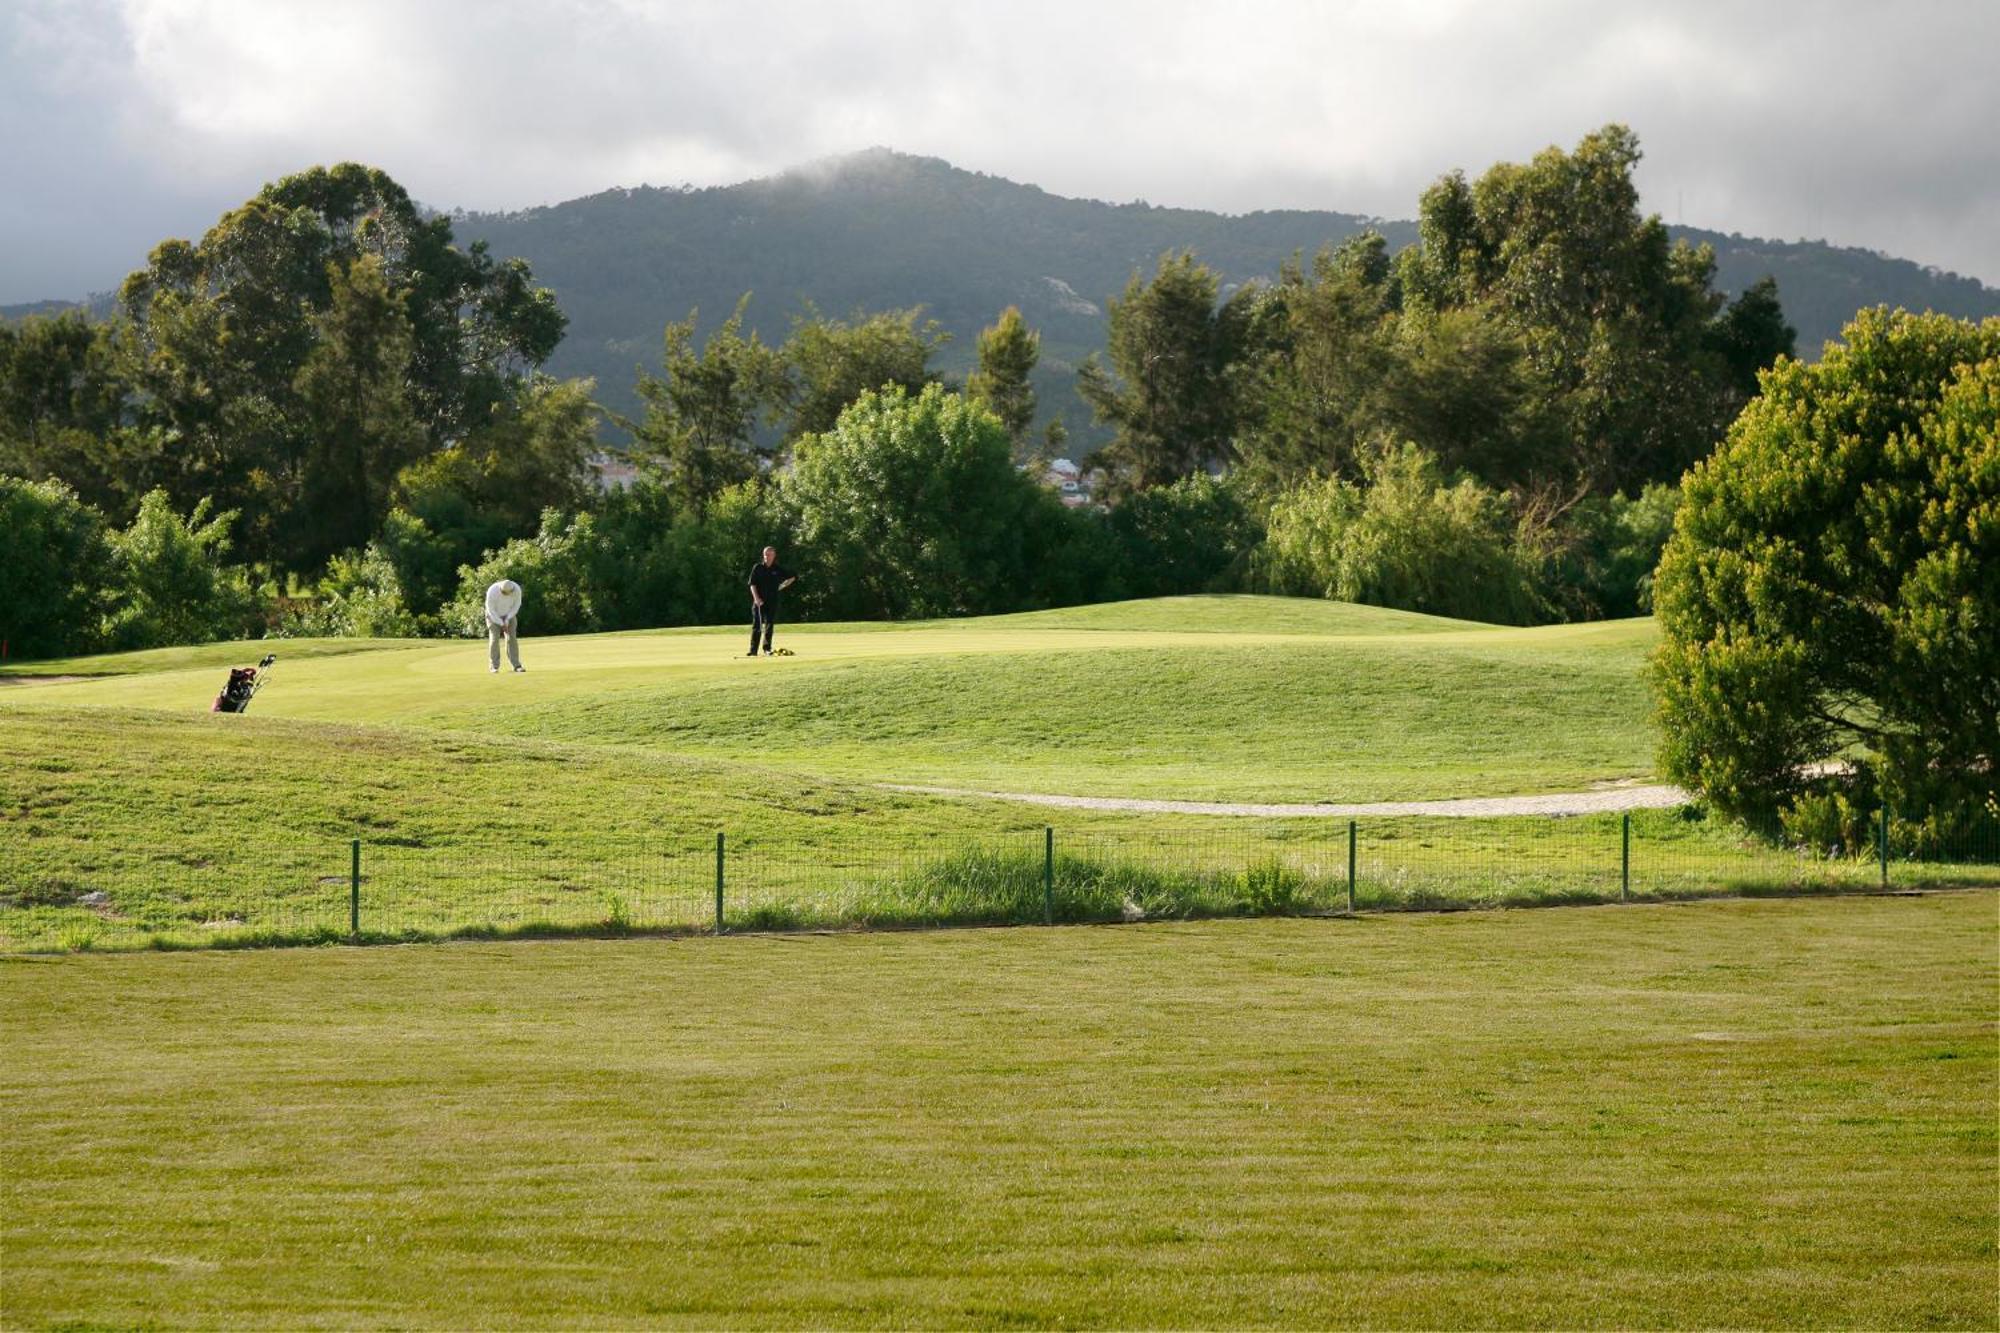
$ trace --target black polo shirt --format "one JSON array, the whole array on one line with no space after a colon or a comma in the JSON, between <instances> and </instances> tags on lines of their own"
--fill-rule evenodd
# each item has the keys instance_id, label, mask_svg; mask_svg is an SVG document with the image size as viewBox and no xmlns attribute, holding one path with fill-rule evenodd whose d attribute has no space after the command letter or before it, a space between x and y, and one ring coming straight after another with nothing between
<instances>
[{"instance_id":1,"label":"black polo shirt","mask_svg":"<svg viewBox=\"0 0 2000 1333\"><path fill-rule=\"evenodd\" d=\"M775 605L780 595L781 585L794 576L789 571L778 565L766 565L761 560L755 564L750 572L748 583L764 604Z\"/></svg>"}]
</instances>

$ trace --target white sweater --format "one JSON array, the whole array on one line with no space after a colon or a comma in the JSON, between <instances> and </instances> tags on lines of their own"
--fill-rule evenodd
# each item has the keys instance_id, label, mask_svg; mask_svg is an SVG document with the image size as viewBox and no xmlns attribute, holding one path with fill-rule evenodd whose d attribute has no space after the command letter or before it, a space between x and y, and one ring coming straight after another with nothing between
<instances>
[{"instance_id":1,"label":"white sweater","mask_svg":"<svg viewBox=\"0 0 2000 1333\"><path fill-rule=\"evenodd\" d=\"M522 592L519 585L509 580L502 580L490 585L485 596L485 612L488 623L492 625L503 626L512 621L519 611L522 599Z\"/></svg>"}]
</instances>

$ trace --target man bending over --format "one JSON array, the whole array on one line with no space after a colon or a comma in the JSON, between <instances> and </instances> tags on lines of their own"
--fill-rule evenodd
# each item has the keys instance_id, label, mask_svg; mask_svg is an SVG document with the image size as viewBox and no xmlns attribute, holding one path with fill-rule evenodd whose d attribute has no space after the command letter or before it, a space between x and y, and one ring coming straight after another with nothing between
<instances>
[{"instance_id":1,"label":"man bending over","mask_svg":"<svg viewBox=\"0 0 2000 1333\"><path fill-rule=\"evenodd\" d=\"M485 595L485 614L487 623L490 671L496 673L500 670L501 648L504 639L507 656L514 672L523 672L518 646L518 613L523 599L520 584L504 579L491 584Z\"/></svg>"}]
</instances>

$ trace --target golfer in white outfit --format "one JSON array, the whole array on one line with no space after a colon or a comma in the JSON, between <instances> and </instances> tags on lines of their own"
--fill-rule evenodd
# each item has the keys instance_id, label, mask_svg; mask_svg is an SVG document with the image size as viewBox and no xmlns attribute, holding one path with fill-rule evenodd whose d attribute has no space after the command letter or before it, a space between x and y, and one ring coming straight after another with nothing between
<instances>
[{"instance_id":1,"label":"golfer in white outfit","mask_svg":"<svg viewBox=\"0 0 2000 1333\"><path fill-rule=\"evenodd\" d=\"M518 645L518 614L522 599L521 586L510 580L502 580L490 585L485 596L485 614L487 623L490 670L496 674L500 668L501 646L504 639L508 659L514 672L523 672Z\"/></svg>"}]
</instances>

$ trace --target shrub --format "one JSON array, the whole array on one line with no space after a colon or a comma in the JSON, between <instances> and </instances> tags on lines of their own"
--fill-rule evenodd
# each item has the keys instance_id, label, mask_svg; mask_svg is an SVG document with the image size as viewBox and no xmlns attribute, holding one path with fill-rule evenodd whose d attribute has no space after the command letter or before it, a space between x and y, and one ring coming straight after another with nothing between
<instances>
[{"instance_id":1,"label":"shrub","mask_svg":"<svg viewBox=\"0 0 2000 1333\"><path fill-rule=\"evenodd\" d=\"M1567 619L1619 618L1645 614L1652 609L1654 572L1671 533L1680 498L1679 487L1654 482L1633 499L1620 492L1607 497L1593 496L1579 501L1569 513L1543 528L1524 520L1517 540L1525 554L1539 560L1541 585Z\"/></svg>"},{"instance_id":2,"label":"shrub","mask_svg":"<svg viewBox=\"0 0 2000 1333\"><path fill-rule=\"evenodd\" d=\"M711 498L699 515L678 505L664 484L649 479L607 497L596 519L598 569L593 576L600 616L607 628L731 622L747 617L749 601L745 577L762 548L769 543L785 548L789 526L772 486L755 480L726 488ZM794 553L784 549L786 563L794 563Z\"/></svg>"},{"instance_id":3,"label":"shrub","mask_svg":"<svg viewBox=\"0 0 2000 1333\"><path fill-rule=\"evenodd\" d=\"M830 615L896 618L944 616L1014 608L1032 565L1028 536L1039 511L1058 502L1013 465L1008 431L990 411L932 383L914 397L897 386L861 395L826 433L799 439L791 468L779 480L780 502L797 517L803 580L799 592L801 604Z\"/></svg>"},{"instance_id":4,"label":"shrub","mask_svg":"<svg viewBox=\"0 0 2000 1333\"><path fill-rule=\"evenodd\" d=\"M1268 516L1266 541L1257 558L1257 582L1269 591L1350 601L1494 622L1524 624L1546 618L1547 607L1538 592L1532 564L1516 548L1511 510L1505 497L1467 476L1447 484L1432 456L1414 445L1374 451L1365 457L1361 485L1334 476L1305 483L1277 499Z\"/></svg>"},{"instance_id":5,"label":"shrub","mask_svg":"<svg viewBox=\"0 0 2000 1333\"><path fill-rule=\"evenodd\" d=\"M1238 482L1201 473L1127 496L1112 509L1107 522L1118 543L1118 559L1126 596L1150 597L1225 590L1241 581L1250 552L1264 536Z\"/></svg>"},{"instance_id":6,"label":"shrub","mask_svg":"<svg viewBox=\"0 0 2000 1333\"><path fill-rule=\"evenodd\" d=\"M104 618L115 602L117 577L111 544L100 514L60 481L31 482L0 475L0 568L7 571L9 588L0 601L0 633L12 657L35 658L93 651L101 645Z\"/></svg>"},{"instance_id":7,"label":"shrub","mask_svg":"<svg viewBox=\"0 0 2000 1333\"><path fill-rule=\"evenodd\" d=\"M333 557L320 585L320 601L286 617L283 630L289 635L379 637L390 638L414 637L424 632L424 622L405 605L399 571L379 543L372 543L365 551Z\"/></svg>"},{"instance_id":8,"label":"shrub","mask_svg":"<svg viewBox=\"0 0 2000 1333\"><path fill-rule=\"evenodd\" d=\"M111 539L123 602L107 622L107 637L117 649L137 649L244 637L258 626L258 602L245 569L224 562L231 545L227 532L236 515L231 511L211 515L210 501L201 499L185 519L175 511L164 489L147 493L131 526Z\"/></svg>"},{"instance_id":9,"label":"shrub","mask_svg":"<svg viewBox=\"0 0 2000 1333\"><path fill-rule=\"evenodd\" d=\"M602 628L596 609L593 571L603 567L592 518L549 510L543 513L540 529L533 538L512 540L477 564L461 567L458 594L439 614L443 631L465 637L485 636L484 598L491 583L511 578L524 589L519 619L523 633L560 634L592 632Z\"/></svg>"}]
</instances>

